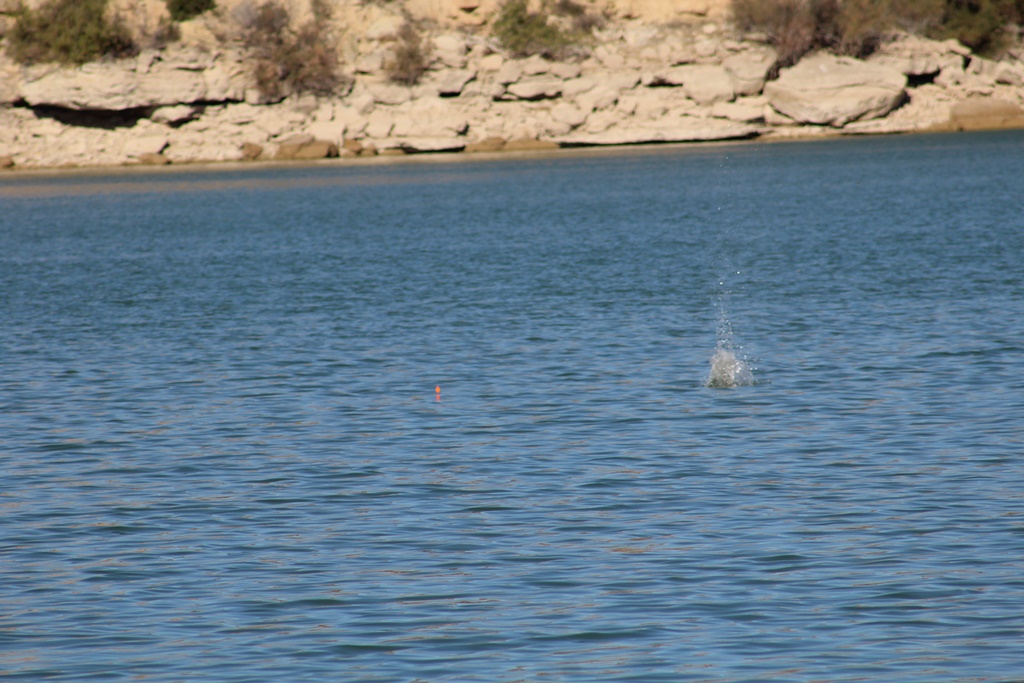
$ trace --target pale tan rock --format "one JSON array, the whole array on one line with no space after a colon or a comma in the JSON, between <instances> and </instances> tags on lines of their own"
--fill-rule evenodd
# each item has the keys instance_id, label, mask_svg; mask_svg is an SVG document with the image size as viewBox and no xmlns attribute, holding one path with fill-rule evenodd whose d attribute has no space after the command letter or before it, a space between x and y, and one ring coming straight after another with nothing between
<instances>
[{"instance_id":1,"label":"pale tan rock","mask_svg":"<svg viewBox=\"0 0 1024 683\"><path fill-rule=\"evenodd\" d=\"M170 159L162 154L158 153L145 153L138 156L137 161L138 165L155 166L168 165L172 163Z\"/></svg>"},{"instance_id":2,"label":"pale tan rock","mask_svg":"<svg viewBox=\"0 0 1024 683\"><path fill-rule=\"evenodd\" d=\"M709 105L719 101L732 101L736 95L733 85L733 79L723 66L696 64L672 67L656 72L652 85L681 86L689 97L697 102Z\"/></svg>"},{"instance_id":3,"label":"pale tan rock","mask_svg":"<svg viewBox=\"0 0 1024 683\"><path fill-rule=\"evenodd\" d=\"M1015 128L1024 128L1024 109L1013 103L994 98L973 98L954 104L950 111L950 122L957 130L981 130Z\"/></svg>"},{"instance_id":4,"label":"pale tan rock","mask_svg":"<svg viewBox=\"0 0 1024 683\"><path fill-rule=\"evenodd\" d=\"M1015 62L1001 61L997 66L995 72L995 77L996 83L1010 85L1018 87L1024 87L1024 63L1013 61Z\"/></svg>"},{"instance_id":5,"label":"pale tan rock","mask_svg":"<svg viewBox=\"0 0 1024 683\"><path fill-rule=\"evenodd\" d=\"M902 102L905 96L906 77L894 69L844 57L837 57L823 53L816 53L788 69L783 69L778 79L766 84L764 93L773 109L801 123L839 127L856 120L876 118L887 114Z\"/></svg>"},{"instance_id":6,"label":"pale tan rock","mask_svg":"<svg viewBox=\"0 0 1024 683\"><path fill-rule=\"evenodd\" d=\"M544 151L558 149L559 145L555 142L536 139L534 138L525 137L509 140L506 142L501 151L513 152L534 151Z\"/></svg>"},{"instance_id":7,"label":"pale tan rock","mask_svg":"<svg viewBox=\"0 0 1024 683\"><path fill-rule=\"evenodd\" d=\"M589 113L576 105L568 102L561 102L552 107L551 114L552 119L566 125L571 129L582 125L586 120Z\"/></svg>"},{"instance_id":8,"label":"pale tan rock","mask_svg":"<svg viewBox=\"0 0 1024 683\"><path fill-rule=\"evenodd\" d=\"M706 119L688 116L661 120L633 123L621 122L600 132L591 132L585 129L557 139L560 144L573 145L616 145L663 142L690 142L747 138L757 134L757 127L716 119Z\"/></svg>"},{"instance_id":9,"label":"pale tan rock","mask_svg":"<svg viewBox=\"0 0 1024 683\"><path fill-rule=\"evenodd\" d=\"M314 139L309 135L300 135L279 144L275 159L281 160L312 160L336 157L340 154L337 145L332 141Z\"/></svg>"},{"instance_id":10,"label":"pale tan rock","mask_svg":"<svg viewBox=\"0 0 1024 683\"><path fill-rule=\"evenodd\" d=\"M250 142L243 143L241 151L243 160L250 161L258 159L262 155L264 150L262 145Z\"/></svg>"},{"instance_id":11,"label":"pale tan rock","mask_svg":"<svg viewBox=\"0 0 1024 683\"><path fill-rule=\"evenodd\" d=\"M506 61L500 53L491 53L482 58L479 62L479 69L482 71L494 72L499 71Z\"/></svg>"},{"instance_id":12,"label":"pale tan rock","mask_svg":"<svg viewBox=\"0 0 1024 683\"><path fill-rule=\"evenodd\" d=\"M521 100L531 100L548 99L558 97L562 92L563 80L556 77L542 76L525 77L507 87L507 93Z\"/></svg>"},{"instance_id":13,"label":"pale tan rock","mask_svg":"<svg viewBox=\"0 0 1024 683\"><path fill-rule=\"evenodd\" d=\"M436 92L442 97L454 97L460 95L467 84L476 78L477 74L476 70L466 69L450 69L439 73L434 82L436 88Z\"/></svg>"},{"instance_id":14,"label":"pale tan rock","mask_svg":"<svg viewBox=\"0 0 1024 683\"><path fill-rule=\"evenodd\" d=\"M572 99L595 88L601 81L599 77L593 75L589 75L564 81L562 87L562 93L564 98Z\"/></svg>"},{"instance_id":15,"label":"pale tan rock","mask_svg":"<svg viewBox=\"0 0 1024 683\"><path fill-rule=\"evenodd\" d=\"M20 88L21 90L22 72L21 68L8 57L5 50L0 49L0 105L9 104L21 99Z\"/></svg>"},{"instance_id":16,"label":"pale tan rock","mask_svg":"<svg viewBox=\"0 0 1024 683\"><path fill-rule=\"evenodd\" d=\"M368 121L365 128L365 135L370 138L375 139L383 139L389 136L394 125L393 120L387 116L376 115Z\"/></svg>"},{"instance_id":17,"label":"pale tan rock","mask_svg":"<svg viewBox=\"0 0 1024 683\"><path fill-rule=\"evenodd\" d=\"M762 90L766 81L767 74L778 58L778 53L772 47L762 46L728 57L723 61L722 66L732 78L735 94L738 96L759 94Z\"/></svg>"},{"instance_id":18,"label":"pale tan rock","mask_svg":"<svg viewBox=\"0 0 1024 683\"><path fill-rule=\"evenodd\" d=\"M561 62L551 63L548 72L554 76L563 79L573 79L578 78L581 74L581 67L577 64Z\"/></svg>"},{"instance_id":19,"label":"pale tan rock","mask_svg":"<svg viewBox=\"0 0 1024 683\"><path fill-rule=\"evenodd\" d=\"M505 143L505 139L499 136L491 136L469 144L464 148L464 152L471 153L496 152L503 150Z\"/></svg>"},{"instance_id":20,"label":"pale tan rock","mask_svg":"<svg viewBox=\"0 0 1024 683\"><path fill-rule=\"evenodd\" d=\"M168 135L166 132L154 131L145 131L138 135L131 135L125 143L123 147L123 151L125 155L131 158L136 158L146 154L159 154L168 146Z\"/></svg>"},{"instance_id":21,"label":"pale tan rock","mask_svg":"<svg viewBox=\"0 0 1024 683\"><path fill-rule=\"evenodd\" d=\"M411 99L411 93L410 88L401 85L385 82L368 83L365 90L373 99L376 104L393 105L403 104Z\"/></svg>"},{"instance_id":22,"label":"pale tan rock","mask_svg":"<svg viewBox=\"0 0 1024 683\"><path fill-rule=\"evenodd\" d=\"M766 99L762 97L741 98L733 102L716 102L711 109L711 115L718 118L723 118L742 123L752 123L764 120L764 109L767 103Z\"/></svg>"},{"instance_id":23,"label":"pale tan rock","mask_svg":"<svg viewBox=\"0 0 1024 683\"><path fill-rule=\"evenodd\" d=\"M963 68L963 55L952 50L947 42L942 42L911 35L901 35L890 41L883 43L876 52L867 59L867 62L895 69L908 76L917 76L934 75L947 68Z\"/></svg>"},{"instance_id":24,"label":"pale tan rock","mask_svg":"<svg viewBox=\"0 0 1024 683\"><path fill-rule=\"evenodd\" d=\"M0 156L0 169L9 169L13 168L16 164L14 158L9 155Z\"/></svg>"},{"instance_id":25,"label":"pale tan rock","mask_svg":"<svg viewBox=\"0 0 1024 683\"><path fill-rule=\"evenodd\" d=\"M346 130L344 123L338 121L329 120L325 121L314 121L305 126L303 133L307 134L313 138L337 144L341 142L345 134Z\"/></svg>"},{"instance_id":26,"label":"pale tan rock","mask_svg":"<svg viewBox=\"0 0 1024 683\"><path fill-rule=\"evenodd\" d=\"M516 82L523 76L523 68L521 63L517 61L505 61L497 71L495 78L495 82L502 85L508 85Z\"/></svg>"},{"instance_id":27,"label":"pale tan rock","mask_svg":"<svg viewBox=\"0 0 1024 683\"><path fill-rule=\"evenodd\" d=\"M381 141L382 149L398 149L407 154L423 153L455 152L462 151L466 145L465 137L451 137L407 137L386 139Z\"/></svg>"},{"instance_id":28,"label":"pale tan rock","mask_svg":"<svg viewBox=\"0 0 1024 683\"><path fill-rule=\"evenodd\" d=\"M200 114L201 108L194 105L176 105L172 106L165 106L156 108L149 116L150 120L158 123L171 124L178 124L193 120Z\"/></svg>"},{"instance_id":29,"label":"pale tan rock","mask_svg":"<svg viewBox=\"0 0 1024 683\"><path fill-rule=\"evenodd\" d=\"M461 35L452 33L445 33L432 38L433 48L432 55L448 68L461 69L466 66L468 49L465 37Z\"/></svg>"},{"instance_id":30,"label":"pale tan rock","mask_svg":"<svg viewBox=\"0 0 1024 683\"><path fill-rule=\"evenodd\" d=\"M572 100L577 106L586 111L597 111L607 109L616 105L622 92L621 90L611 85L600 85L579 95Z\"/></svg>"},{"instance_id":31,"label":"pale tan rock","mask_svg":"<svg viewBox=\"0 0 1024 683\"><path fill-rule=\"evenodd\" d=\"M80 67L55 69L33 80L26 80L21 87L21 96L31 106L55 106L72 109L111 110L123 110L144 107L199 102L207 99L206 83L201 72L170 67L161 62L152 66L147 74L141 75L134 71L135 60L118 60L120 61L90 63Z\"/></svg>"}]
</instances>

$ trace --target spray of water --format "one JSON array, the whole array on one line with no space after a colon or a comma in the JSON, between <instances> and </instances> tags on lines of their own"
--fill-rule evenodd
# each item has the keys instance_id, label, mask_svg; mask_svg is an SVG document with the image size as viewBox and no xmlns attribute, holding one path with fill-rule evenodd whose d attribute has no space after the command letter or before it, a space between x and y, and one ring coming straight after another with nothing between
<instances>
[{"instance_id":1,"label":"spray of water","mask_svg":"<svg viewBox=\"0 0 1024 683\"><path fill-rule=\"evenodd\" d=\"M705 385L711 388L730 388L755 384L751 367L744 359L737 355L734 345L731 324L726 314L724 303L720 298L719 303L719 320L716 349L711 359L709 372Z\"/></svg>"}]
</instances>

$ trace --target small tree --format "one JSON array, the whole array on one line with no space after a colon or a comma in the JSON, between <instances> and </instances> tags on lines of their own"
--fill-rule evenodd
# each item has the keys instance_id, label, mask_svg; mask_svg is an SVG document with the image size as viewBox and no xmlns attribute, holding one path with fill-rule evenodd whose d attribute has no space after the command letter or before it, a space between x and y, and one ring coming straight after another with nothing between
<instances>
[{"instance_id":1,"label":"small tree","mask_svg":"<svg viewBox=\"0 0 1024 683\"><path fill-rule=\"evenodd\" d=\"M107 56L127 56L137 53L137 48L121 19L107 19L107 0L50 0L35 10L23 8L16 14L17 23L8 34L8 51L15 60L23 64L54 62L71 65L79 65Z\"/></svg>"}]
</instances>

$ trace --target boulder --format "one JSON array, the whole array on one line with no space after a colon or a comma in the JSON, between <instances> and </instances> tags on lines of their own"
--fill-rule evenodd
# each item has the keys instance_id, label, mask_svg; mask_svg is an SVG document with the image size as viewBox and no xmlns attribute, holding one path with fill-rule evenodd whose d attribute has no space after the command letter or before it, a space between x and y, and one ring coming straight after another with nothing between
<instances>
[{"instance_id":1,"label":"boulder","mask_svg":"<svg viewBox=\"0 0 1024 683\"><path fill-rule=\"evenodd\" d=\"M838 57L824 53L816 53L788 69L783 69L778 79L766 84L764 92L772 108L800 123L840 127L852 121L875 118L888 114L905 99L906 76L892 68L845 57Z\"/></svg>"},{"instance_id":2,"label":"boulder","mask_svg":"<svg viewBox=\"0 0 1024 683\"><path fill-rule=\"evenodd\" d=\"M461 69L450 69L444 71L439 74L436 84L438 95L442 97L455 97L461 94L463 90L468 83L476 78L477 73L475 70Z\"/></svg>"},{"instance_id":3,"label":"boulder","mask_svg":"<svg viewBox=\"0 0 1024 683\"><path fill-rule=\"evenodd\" d=\"M772 48L765 46L746 51L729 57L724 60L722 66L732 78L735 94L739 96L760 94L766 81L767 74L778 58L778 53Z\"/></svg>"},{"instance_id":4,"label":"boulder","mask_svg":"<svg viewBox=\"0 0 1024 683\"><path fill-rule=\"evenodd\" d=\"M155 166L164 165L168 165L172 162L169 158L159 153L144 153L137 158L137 163L140 165Z\"/></svg>"},{"instance_id":5,"label":"boulder","mask_svg":"<svg viewBox=\"0 0 1024 683\"><path fill-rule=\"evenodd\" d=\"M731 75L724 67L715 65L683 65L665 69L654 74L651 85L682 86L688 97L699 103L708 105L721 101L730 101L735 99L736 93Z\"/></svg>"},{"instance_id":6,"label":"boulder","mask_svg":"<svg viewBox=\"0 0 1024 683\"><path fill-rule=\"evenodd\" d=\"M172 125L184 123L194 119L201 113L201 108L196 106L188 105L176 105L159 107L152 111L149 117L154 122Z\"/></svg>"},{"instance_id":7,"label":"boulder","mask_svg":"<svg viewBox=\"0 0 1024 683\"><path fill-rule=\"evenodd\" d=\"M870 63L897 70L908 76L932 76L948 68L964 68L963 55L953 50L948 42L942 42L911 35L902 35L880 46L878 50L866 60Z\"/></svg>"},{"instance_id":8,"label":"boulder","mask_svg":"<svg viewBox=\"0 0 1024 683\"><path fill-rule=\"evenodd\" d=\"M530 76L522 79L508 86L507 93L520 100L535 100L555 98L562 94L563 81L559 78L548 76Z\"/></svg>"},{"instance_id":9,"label":"boulder","mask_svg":"<svg viewBox=\"0 0 1024 683\"><path fill-rule=\"evenodd\" d=\"M9 169L15 167L15 162L12 156L6 155L0 157L0 169Z\"/></svg>"},{"instance_id":10,"label":"boulder","mask_svg":"<svg viewBox=\"0 0 1024 683\"><path fill-rule=\"evenodd\" d=\"M993 98L973 98L956 103L950 110L950 124L960 130L979 130L1013 128L1024 128L1024 109L1017 105L1004 100Z\"/></svg>"},{"instance_id":11,"label":"boulder","mask_svg":"<svg viewBox=\"0 0 1024 683\"><path fill-rule=\"evenodd\" d=\"M245 142L242 146L241 151L243 160L248 161L252 161L257 159L263 154L263 147L258 144L250 142Z\"/></svg>"},{"instance_id":12,"label":"boulder","mask_svg":"<svg viewBox=\"0 0 1024 683\"><path fill-rule=\"evenodd\" d=\"M278 159L305 160L312 160L339 157L339 150L336 144L332 142L324 140L313 140L313 141L295 145L287 144L282 144L279 148L276 157Z\"/></svg>"}]
</instances>

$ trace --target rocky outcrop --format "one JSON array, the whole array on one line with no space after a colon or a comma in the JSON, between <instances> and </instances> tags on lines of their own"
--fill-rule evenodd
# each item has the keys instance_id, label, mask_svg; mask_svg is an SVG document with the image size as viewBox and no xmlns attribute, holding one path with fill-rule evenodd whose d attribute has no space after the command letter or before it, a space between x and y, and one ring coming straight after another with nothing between
<instances>
[{"instance_id":1,"label":"rocky outcrop","mask_svg":"<svg viewBox=\"0 0 1024 683\"><path fill-rule=\"evenodd\" d=\"M980 58L956 43L902 36L865 61L822 53L811 55L766 83L777 54L758 39L741 40L710 11L690 13L700 21L662 26L628 19L601 30L587 56L566 62L513 58L482 35L442 26L435 35L423 36L429 56L424 75L412 87L388 80L383 59L407 19L382 4L364 6L366 28L357 41L343 44L346 87L329 96L293 95L272 104L260 96L243 50L229 43L206 45L199 38L131 59L67 69L50 66L21 68L0 55L0 99L0 157L17 167L174 163L263 159L302 160L392 154L544 150L568 146L666 143L832 134L866 134L1021 125L1020 109L1024 104L1024 64L1013 56L997 62ZM472 13L451 5L451 12Z\"/></svg>"},{"instance_id":2,"label":"rocky outcrop","mask_svg":"<svg viewBox=\"0 0 1024 683\"><path fill-rule=\"evenodd\" d=\"M245 99L247 80L241 54L208 54L196 49L173 49L165 52L145 51L135 60L90 63L78 68L33 67L24 70L17 95L30 106L57 107L76 110L124 110L148 107L171 106L208 101L241 101Z\"/></svg>"},{"instance_id":3,"label":"rocky outcrop","mask_svg":"<svg viewBox=\"0 0 1024 683\"><path fill-rule=\"evenodd\" d=\"M799 123L841 127L853 121L876 118L886 115L902 103L906 95L907 78L904 74L891 67L823 53L817 53L802 60L792 68L782 70L778 79L765 85L764 93L773 109Z\"/></svg>"}]
</instances>

